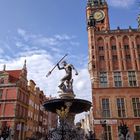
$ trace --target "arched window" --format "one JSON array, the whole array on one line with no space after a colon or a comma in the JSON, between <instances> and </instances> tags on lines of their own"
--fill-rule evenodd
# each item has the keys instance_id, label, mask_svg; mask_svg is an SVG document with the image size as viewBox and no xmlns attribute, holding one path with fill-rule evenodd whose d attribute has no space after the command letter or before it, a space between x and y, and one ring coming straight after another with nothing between
<instances>
[{"instance_id":1,"label":"arched window","mask_svg":"<svg viewBox=\"0 0 140 140\"><path fill-rule=\"evenodd\" d=\"M129 49L129 39L126 35L125 37L124 35L123 40L124 49L127 50Z\"/></svg>"},{"instance_id":2,"label":"arched window","mask_svg":"<svg viewBox=\"0 0 140 140\"><path fill-rule=\"evenodd\" d=\"M112 49L113 51L116 50L116 41L115 37L111 37L110 40L111 51Z\"/></svg>"},{"instance_id":3,"label":"arched window","mask_svg":"<svg viewBox=\"0 0 140 140\"><path fill-rule=\"evenodd\" d=\"M97 53L99 61L99 65L97 66L99 66L99 70L104 71L106 70L105 59L106 61L105 54L105 50L104 41L102 37L99 37L97 40L98 54Z\"/></svg>"}]
</instances>

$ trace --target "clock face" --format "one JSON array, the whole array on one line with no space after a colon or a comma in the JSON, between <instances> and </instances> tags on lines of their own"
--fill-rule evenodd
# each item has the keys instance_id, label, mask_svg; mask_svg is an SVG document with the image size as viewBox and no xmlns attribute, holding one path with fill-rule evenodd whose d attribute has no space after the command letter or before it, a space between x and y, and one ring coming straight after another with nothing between
<instances>
[{"instance_id":1,"label":"clock face","mask_svg":"<svg viewBox=\"0 0 140 140\"><path fill-rule=\"evenodd\" d=\"M103 11L101 10L97 11L94 13L94 18L96 21L100 21L104 19L105 15Z\"/></svg>"}]
</instances>

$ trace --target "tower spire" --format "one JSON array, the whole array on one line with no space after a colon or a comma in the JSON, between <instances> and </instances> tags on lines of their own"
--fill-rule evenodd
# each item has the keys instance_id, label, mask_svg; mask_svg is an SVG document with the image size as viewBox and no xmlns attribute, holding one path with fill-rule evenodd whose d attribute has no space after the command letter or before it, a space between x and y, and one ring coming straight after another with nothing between
<instances>
[{"instance_id":1,"label":"tower spire","mask_svg":"<svg viewBox=\"0 0 140 140\"><path fill-rule=\"evenodd\" d=\"M23 69L27 70L26 69L26 58L24 61Z\"/></svg>"},{"instance_id":2,"label":"tower spire","mask_svg":"<svg viewBox=\"0 0 140 140\"><path fill-rule=\"evenodd\" d=\"M25 58L24 63L22 70L22 75L26 77L27 77L27 69L26 64L26 60Z\"/></svg>"}]
</instances>

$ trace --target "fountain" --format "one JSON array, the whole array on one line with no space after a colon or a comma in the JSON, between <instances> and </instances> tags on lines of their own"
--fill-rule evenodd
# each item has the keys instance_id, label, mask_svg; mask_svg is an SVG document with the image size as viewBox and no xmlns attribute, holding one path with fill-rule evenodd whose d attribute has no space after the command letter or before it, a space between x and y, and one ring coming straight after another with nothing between
<instances>
[{"instance_id":1,"label":"fountain","mask_svg":"<svg viewBox=\"0 0 140 140\"><path fill-rule=\"evenodd\" d=\"M59 116L59 122L58 126L49 132L48 139L51 140L83 140L85 139L84 132L80 125L79 123L76 127L74 124L75 115L80 113L89 111L92 103L86 100L74 98L76 97L73 90L73 83L72 74L72 70L75 70L75 75L78 75L78 73L76 69L75 69L73 65L69 64L68 65L66 61L63 61L61 64L63 64L63 67L60 67L60 61L59 62L54 68L57 66L59 70L63 69L66 71L66 75L61 79L61 82L59 86L59 92L58 90L59 96L59 98L53 99L45 102L43 106L47 111L55 113Z\"/></svg>"}]
</instances>

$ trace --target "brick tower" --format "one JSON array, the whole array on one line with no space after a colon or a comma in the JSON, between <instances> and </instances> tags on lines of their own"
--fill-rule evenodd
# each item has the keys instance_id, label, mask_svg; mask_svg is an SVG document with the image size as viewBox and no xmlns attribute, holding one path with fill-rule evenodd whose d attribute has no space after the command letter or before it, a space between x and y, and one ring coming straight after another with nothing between
<instances>
[{"instance_id":1,"label":"brick tower","mask_svg":"<svg viewBox=\"0 0 140 140\"><path fill-rule=\"evenodd\" d=\"M88 38L89 58L89 70L92 87L92 91L94 127L93 129L98 139L104 136L106 140L117 140L119 135L119 131L118 127L122 121L127 125L132 136L135 132L140 131L140 30L129 27L128 29L121 29L118 27L117 29L113 30L110 29L108 9L107 1L103 0L88 0L86 9L87 25Z\"/></svg>"}]
</instances>

